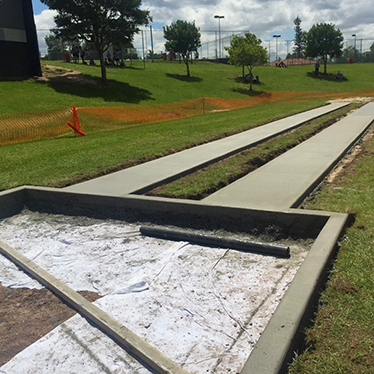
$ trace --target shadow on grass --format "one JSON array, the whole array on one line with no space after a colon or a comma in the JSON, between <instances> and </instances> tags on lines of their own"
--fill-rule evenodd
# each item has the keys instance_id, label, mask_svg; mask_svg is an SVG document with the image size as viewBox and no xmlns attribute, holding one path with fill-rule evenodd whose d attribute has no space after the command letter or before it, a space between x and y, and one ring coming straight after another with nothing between
<instances>
[{"instance_id":1,"label":"shadow on grass","mask_svg":"<svg viewBox=\"0 0 374 374\"><path fill-rule=\"evenodd\" d=\"M250 83L244 80L244 78L239 76L234 78L230 78L230 79L234 79L236 83L238 83L242 85L242 87L238 88L232 88L232 91L235 92L250 96L257 96L265 93L265 91L258 89L262 86L265 86L265 83L259 82L261 83L252 83L252 91L250 88Z\"/></svg>"},{"instance_id":2,"label":"shadow on grass","mask_svg":"<svg viewBox=\"0 0 374 374\"><path fill-rule=\"evenodd\" d=\"M11 82L22 81L26 81L32 79L32 77L1 77L0 75L0 82Z\"/></svg>"},{"instance_id":3,"label":"shadow on grass","mask_svg":"<svg viewBox=\"0 0 374 374\"><path fill-rule=\"evenodd\" d=\"M336 79L336 74L332 73L320 73L317 75L316 76L314 72L307 72L306 75L310 78L323 81L333 81L339 83L344 82L349 80L345 77L342 79Z\"/></svg>"},{"instance_id":4,"label":"shadow on grass","mask_svg":"<svg viewBox=\"0 0 374 374\"><path fill-rule=\"evenodd\" d=\"M267 92L266 91L258 90L259 85L257 84L252 86L252 90L250 90L250 88L249 83L247 87L233 88L232 91L235 92L249 96L258 96L263 94Z\"/></svg>"},{"instance_id":5,"label":"shadow on grass","mask_svg":"<svg viewBox=\"0 0 374 374\"><path fill-rule=\"evenodd\" d=\"M130 84L113 80L107 80L106 84L102 83L101 78L93 77L89 75L70 73L72 74L65 74L62 76L57 76L37 79L37 83L49 86L57 92L77 96L88 98L96 98L100 97L109 102L112 101L136 104L144 100L155 100L151 98L152 93L150 91L130 85Z\"/></svg>"},{"instance_id":6,"label":"shadow on grass","mask_svg":"<svg viewBox=\"0 0 374 374\"><path fill-rule=\"evenodd\" d=\"M176 79L182 81L190 83L196 82L200 82L204 79L197 77L193 76L189 77L186 75L174 74L166 73L166 76L170 78Z\"/></svg>"}]
</instances>

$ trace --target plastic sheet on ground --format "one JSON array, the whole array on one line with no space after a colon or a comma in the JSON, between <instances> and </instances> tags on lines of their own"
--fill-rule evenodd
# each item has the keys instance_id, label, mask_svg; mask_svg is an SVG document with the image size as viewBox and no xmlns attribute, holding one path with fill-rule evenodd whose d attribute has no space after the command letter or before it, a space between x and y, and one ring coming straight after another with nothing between
<instances>
[{"instance_id":1,"label":"plastic sheet on ground","mask_svg":"<svg viewBox=\"0 0 374 374\"><path fill-rule=\"evenodd\" d=\"M0 221L0 239L19 251L40 266L75 290L87 290L96 292L103 296L95 304L190 373L235 373L240 371L307 253L307 249L295 245L291 246L291 259L284 259L216 248L203 247L183 242L173 242L140 236L139 226L118 221L102 221L88 218L41 214L25 210L20 214ZM150 373L109 338L79 315L76 315L24 350L0 368L0 373L125 373ZM37 288L41 286L0 255L0 281L4 286Z\"/></svg>"}]
</instances>

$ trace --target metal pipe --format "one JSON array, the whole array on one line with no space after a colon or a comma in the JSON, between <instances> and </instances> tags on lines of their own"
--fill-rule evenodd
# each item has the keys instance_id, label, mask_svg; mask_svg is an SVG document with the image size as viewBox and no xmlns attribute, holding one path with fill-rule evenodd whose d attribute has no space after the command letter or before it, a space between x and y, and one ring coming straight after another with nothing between
<instances>
[{"instance_id":1,"label":"metal pipe","mask_svg":"<svg viewBox=\"0 0 374 374\"><path fill-rule=\"evenodd\" d=\"M186 241L201 245L212 247L226 248L249 252L288 258L290 257L290 250L288 246L269 243L266 243L229 238L225 238L211 235L205 235L191 232L184 230L171 229L162 227L141 226L140 229L141 234L148 236L175 241Z\"/></svg>"}]
</instances>

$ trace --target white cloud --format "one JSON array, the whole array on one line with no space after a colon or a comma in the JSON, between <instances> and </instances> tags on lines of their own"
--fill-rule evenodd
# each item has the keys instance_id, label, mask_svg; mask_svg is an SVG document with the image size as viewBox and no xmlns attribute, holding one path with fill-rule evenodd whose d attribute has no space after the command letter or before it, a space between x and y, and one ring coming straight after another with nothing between
<instances>
[{"instance_id":1,"label":"white cloud","mask_svg":"<svg viewBox=\"0 0 374 374\"><path fill-rule=\"evenodd\" d=\"M54 18L56 16L57 12L53 10L44 10L38 15L34 15L35 22L37 30L39 46L40 53L43 55L47 53L47 47L44 38L51 33L50 32L49 30L55 27Z\"/></svg>"},{"instance_id":2,"label":"white cloud","mask_svg":"<svg viewBox=\"0 0 374 374\"><path fill-rule=\"evenodd\" d=\"M272 49L274 44L273 33L282 35L279 47L286 51L286 40L292 40L294 36L294 19L298 16L302 19L301 28L306 31L315 23L331 22L339 28L347 39L351 39L352 33L356 34L358 39L373 38L374 22L370 10L372 6L372 0L361 0L353 2L346 0L317 0L313 2L302 0L187 0L180 1L171 0L143 0L142 8L150 10L154 22L158 25L167 25L179 19L195 22L201 30L203 43L211 41L210 49L214 50L215 33L218 29L218 21L213 16L217 14L226 17L220 21L221 37L227 37L240 30L253 32L264 41L271 40ZM39 15L35 16L38 29L48 29L53 27L53 17L55 13L49 10L45 10ZM162 36L162 31L159 26L159 31L155 30L153 34L155 51L159 52L164 49L164 42ZM39 39L41 51L45 48L44 37L46 35L44 31L39 31L42 35ZM141 36L136 36L134 45L141 50ZM150 37L149 28L146 37L148 50L150 48Z\"/></svg>"}]
</instances>

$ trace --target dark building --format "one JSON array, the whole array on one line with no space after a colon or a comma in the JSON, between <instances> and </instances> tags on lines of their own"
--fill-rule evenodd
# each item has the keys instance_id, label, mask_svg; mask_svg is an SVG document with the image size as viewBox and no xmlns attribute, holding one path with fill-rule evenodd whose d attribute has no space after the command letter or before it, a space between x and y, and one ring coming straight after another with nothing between
<instances>
[{"instance_id":1,"label":"dark building","mask_svg":"<svg viewBox=\"0 0 374 374\"><path fill-rule=\"evenodd\" d=\"M41 69L36 31L31 0L0 0L0 78L11 78L37 76L41 76Z\"/></svg>"}]
</instances>

